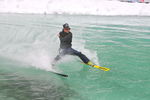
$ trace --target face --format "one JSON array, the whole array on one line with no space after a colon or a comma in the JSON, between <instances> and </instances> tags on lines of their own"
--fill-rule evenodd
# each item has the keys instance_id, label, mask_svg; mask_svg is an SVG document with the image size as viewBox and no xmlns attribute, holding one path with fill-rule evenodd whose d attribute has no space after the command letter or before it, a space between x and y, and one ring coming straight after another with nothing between
<instances>
[{"instance_id":1,"label":"face","mask_svg":"<svg viewBox=\"0 0 150 100\"><path fill-rule=\"evenodd\" d=\"M64 28L64 32L68 33L69 31L70 33L70 28Z\"/></svg>"}]
</instances>

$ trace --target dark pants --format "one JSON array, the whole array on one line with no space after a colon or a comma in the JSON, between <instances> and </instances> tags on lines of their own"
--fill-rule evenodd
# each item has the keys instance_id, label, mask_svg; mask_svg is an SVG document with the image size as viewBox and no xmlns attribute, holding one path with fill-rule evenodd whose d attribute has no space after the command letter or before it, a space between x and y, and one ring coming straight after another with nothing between
<instances>
[{"instance_id":1,"label":"dark pants","mask_svg":"<svg viewBox=\"0 0 150 100\"><path fill-rule=\"evenodd\" d=\"M59 51L59 55L56 56L55 61L57 61L61 59L61 57L65 56L66 55L72 55L77 56L85 63L89 62L89 60L85 55L78 51L72 48L67 48L65 49L60 49Z\"/></svg>"}]
</instances>

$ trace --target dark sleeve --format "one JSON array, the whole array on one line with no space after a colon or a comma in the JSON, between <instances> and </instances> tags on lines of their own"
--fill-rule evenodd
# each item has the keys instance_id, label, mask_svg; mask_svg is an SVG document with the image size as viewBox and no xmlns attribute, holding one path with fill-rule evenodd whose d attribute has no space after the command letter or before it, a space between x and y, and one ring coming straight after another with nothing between
<instances>
[{"instance_id":1,"label":"dark sleeve","mask_svg":"<svg viewBox=\"0 0 150 100\"><path fill-rule=\"evenodd\" d=\"M60 35L60 37L59 37L62 42L72 42L72 33L71 32L67 35L63 36L61 32L59 33Z\"/></svg>"}]
</instances>

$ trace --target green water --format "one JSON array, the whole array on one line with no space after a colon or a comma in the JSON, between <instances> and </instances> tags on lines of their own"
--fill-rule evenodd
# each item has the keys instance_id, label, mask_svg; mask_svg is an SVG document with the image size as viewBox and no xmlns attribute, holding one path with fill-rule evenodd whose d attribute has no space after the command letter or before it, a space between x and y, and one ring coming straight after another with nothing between
<instances>
[{"instance_id":1,"label":"green water","mask_svg":"<svg viewBox=\"0 0 150 100\"><path fill-rule=\"evenodd\" d=\"M46 15L6 14L0 14L0 86L0 100L149 100L150 98L150 36L150 17L126 16L96 16L52 15ZM57 64L57 69L64 73L69 75L69 78L64 78L51 73L46 71L50 66L50 61L57 55L57 51L59 47L59 41L57 37L57 33L62 30L62 26L65 22L69 23L72 29L73 35L73 48L81 51L89 57L93 61L96 63L111 69L111 71L107 72L92 68L89 67L80 63L78 57L73 57L67 56L63 59Z\"/></svg>"}]
</instances>

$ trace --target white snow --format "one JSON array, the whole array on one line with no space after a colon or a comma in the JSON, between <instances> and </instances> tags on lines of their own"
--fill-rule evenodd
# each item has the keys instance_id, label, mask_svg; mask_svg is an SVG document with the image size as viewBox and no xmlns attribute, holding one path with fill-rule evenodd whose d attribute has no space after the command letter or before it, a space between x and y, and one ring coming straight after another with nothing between
<instances>
[{"instance_id":1,"label":"white snow","mask_svg":"<svg viewBox=\"0 0 150 100\"><path fill-rule=\"evenodd\" d=\"M150 16L150 4L140 3L134 3L120 2L116 0L94 0L0 0L0 12L3 13L35 13L59 14L70 14L89 15L133 15L146 16Z\"/></svg>"}]
</instances>

